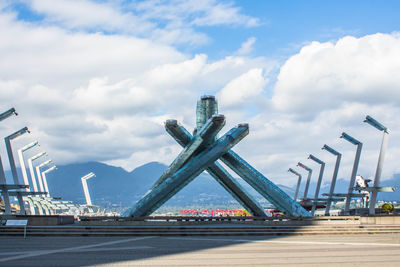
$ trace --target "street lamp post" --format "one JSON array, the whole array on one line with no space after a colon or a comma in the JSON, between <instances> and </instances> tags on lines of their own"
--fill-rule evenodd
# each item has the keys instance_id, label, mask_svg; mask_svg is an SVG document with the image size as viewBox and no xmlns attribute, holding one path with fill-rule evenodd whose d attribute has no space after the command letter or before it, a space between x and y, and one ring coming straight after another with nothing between
<instances>
[{"instance_id":1,"label":"street lamp post","mask_svg":"<svg viewBox=\"0 0 400 267\"><path fill-rule=\"evenodd\" d=\"M46 174L52 171L57 169L56 166L53 166L48 169L42 172L42 177L44 185L45 190L47 193L47 197L50 197L50 193L48 188L47 177L46 179Z\"/></svg>"},{"instance_id":2,"label":"street lamp post","mask_svg":"<svg viewBox=\"0 0 400 267\"><path fill-rule=\"evenodd\" d=\"M37 166L36 167L36 172L39 185L41 193L42 192L46 192L46 193L47 195L47 191L45 191L45 187L44 189L42 178L41 175L40 168L44 167L52 163L52 160L48 160L42 163Z\"/></svg>"},{"instance_id":3,"label":"street lamp post","mask_svg":"<svg viewBox=\"0 0 400 267\"><path fill-rule=\"evenodd\" d=\"M2 193L5 205L5 214L11 214L11 206L9 196L6 179L4 171L4 168L2 164L1 155L0 157L0 182L2 186ZM7 111L0 114L0 121L1 121L15 114L16 115L18 115L15 110L16 109L12 108L8 110Z\"/></svg>"},{"instance_id":4,"label":"street lamp post","mask_svg":"<svg viewBox=\"0 0 400 267\"><path fill-rule=\"evenodd\" d=\"M350 204L352 196L355 181L359 164L362 147L363 144L359 141L354 138L343 132L340 138L342 138L353 144L357 146L357 149L354 162L352 171L346 199L345 203L345 207L344 211L345 215L348 215L350 211Z\"/></svg>"},{"instance_id":5,"label":"street lamp post","mask_svg":"<svg viewBox=\"0 0 400 267\"><path fill-rule=\"evenodd\" d=\"M329 146L325 144L322 148L322 149L327 151L336 156L337 156L336 161L336 162L332 178L332 182L331 182L329 194L326 206L325 215L328 216L329 216L330 208L332 203L332 199L334 191L338 173L339 168L342 154L338 152Z\"/></svg>"},{"instance_id":6,"label":"street lamp post","mask_svg":"<svg viewBox=\"0 0 400 267\"><path fill-rule=\"evenodd\" d=\"M294 200L297 201L297 198L301 182L302 176L297 172L291 168L289 168L288 171L293 173L294 174L298 176L298 180L294 196Z\"/></svg>"},{"instance_id":7,"label":"street lamp post","mask_svg":"<svg viewBox=\"0 0 400 267\"><path fill-rule=\"evenodd\" d=\"M32 162L37 159L41 157L46 155L47 153L43 151L44 152L41 152L28 159L28 165L30 172L30 174L32 182L34 192L39 192L38 189L38 187L36 181L33 167L33 163Z\"/></svg>"},{"instance_id":8,"label":"street lamp post","mask_svg":"<svg viewBox=\"0 0 400 267\"><path fill-rule=\"evenodd\" d=\"M14 182L15 185L19 185L19 181L16 167L12 149L11 146L11 140L12 140L24 134L25 133L30 133L27 127L25 127L4 138L5 143L9 160L11 170ZM22 194L18 193L18 190L17 193L17 197L20 207L20 211L21 215L26 213L23 199Z\"/></svg>"},{"instance_id":9,"label":"street lamp post","mask_svg":"<svg viewBox=\"0 0 400 267\"><path fill-rule=\"evenodd\" d=\"M380 151L374 182L374 188L376 189L379 187L380 181L383 165L383 161L384 159L387 146L388 139L389 129L368 115L367 115L365 120L363 121L371 125L377 129L383 132L383 136ZM375 214L375 205L377 197L378 190L373 190L372 192L370 201L369 206L369 214Z\"/></svg>"},{"instance_id":10,"label":"street lamp post","mask_svg":"<svg viewBox=\"0 0 400 267\"><path fill-rule=\"evenodd\" d=\"M92 172L90 172L90 173L82 177L81 178L82 184L87 205L90 206L92 205L91 199L88 188L87 184L87 180L93 177L95 177L95 174Z\"/></svg>"},{"instance_id":11,"label":"street lamp post","mask_svg":"<svg viewBox=\"0 0 400 267\"><path fill-rule=\"evenodd\" d=\"M25 185L29 185L28 177L27 174L24 160L23 153L24 152L38 145L39 145L37 140L33 142L28 144L21 148L17 150L20 166L24 182ZM28 188L25 189L27 190L25 191L30 192L30 189Z\"/></svg>"},{"instance_id":12,"label":"street lamp post","mask_svg":"<svg viewBox=\"0 0 400 267\"><path fill-rule=\"evenodd\" d=\"M311 214L314 216L316 208L318 201L318 197L322 180L325 166L325 162L322 161L316 157L311 154L310 154L308 158L312 160L321 165L320 170L319 176L317 184L313 202Z\"/></svg>"},{"instance_id":13,"label":"street lamp post","mask_svg":"<svg viewBox=\"0 0 400 267\"><path fill-rule=\"evenodd\" d=\"M304 191L303 199L306 200L308 193L309 186L311 179L312 173L312 169L308 167L300 162L298 162L297 166L298 166L306 170L307 172L308 170L308 175Z\"/></svg>"}]
</instances>

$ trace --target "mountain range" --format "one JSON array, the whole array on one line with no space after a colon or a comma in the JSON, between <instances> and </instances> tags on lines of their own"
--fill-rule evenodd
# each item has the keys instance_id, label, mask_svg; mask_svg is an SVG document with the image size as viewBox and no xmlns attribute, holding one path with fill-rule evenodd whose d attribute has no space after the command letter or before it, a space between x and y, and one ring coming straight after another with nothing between
<instances>
[{"instance_id":1,"label":"mountain range","mask_svg":"<svg viewBox=\"0 0 400 267\"><path fill-rule=\"evenodd\" d=\"M95 173L96 177L87 180L90 193L93 204L105 207L129 207L139 200L153 184L167 167L166 165L156 162L151 162L143 165L129 172L119 167L112 166L98 162L89 162L85 163L78 163L58 166L56 171L51 172L46 175L51 196L61 197L66 200L70 200L76 203L85 203L84 193L82 188L81 177L90 172ZM202 207L207 208L240 206L232 196L210 176L204 172L196 178L167 202L163 206ZM251 194L264 206L269 204L267 201L245 182L242 179L236 178L250 194ZM400 191L393 193L380 193L377 198L386 201L400 200ZM335 191L340 193L347 192L348 186L348 181L344 179L338 179L336 184ZM384 181L382 185L400 185L400 174L394 175L392 179ZM289 187L282 185L277 185L290 196L294 196L295 186ZM311 183L308 196L313 197L315 189L315 183ZM321 187L321 193L327 193L329 190L329 185ZM7 180L11 182L11 172L6 172ZM302 192L300 192L298 197L302 197ZM303 181L301 189L305 186Z\"/></svg>"}]
</instances>

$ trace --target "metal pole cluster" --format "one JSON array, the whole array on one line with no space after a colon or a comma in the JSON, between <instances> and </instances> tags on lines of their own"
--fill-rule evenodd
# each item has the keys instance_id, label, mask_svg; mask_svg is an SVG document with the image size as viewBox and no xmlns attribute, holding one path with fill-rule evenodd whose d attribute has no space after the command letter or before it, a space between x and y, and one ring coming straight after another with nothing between
<instances>
[{"instance_id":1,"label":"metal pole cluster","mask_svg":"<svg viewBox=\"0 0 400 267\"><path fill-rule=\"evenodd\" d=\"M27 174L24 160L23 153L39 145L38 141L35 141L28 144L17 150L23 180L23 184L20 184L12 147L11 141L26 133L31 133L27 127L23 127L23 128L5 137L4 139L8 157L13 180L13 184L7 184L5 177L4 169L0 157L0 189L1 189L5 204L5 214L12 214L11 205L9 197L12 196L16 196L20 207L20 214L26 214L25 207L25 200L29 205L30 213L35 215L35 209L30 198L29 197L36 195L42 195L44 196L49 194L48 190L47 181L43 183L40 171L40 168L49 165L52 161L50 160L36 167L40 189L39 193L33 169L32 161L47 154L44 152L40 153L28 159L28 165L30 169L33 190L30 189L30 185ZM17 114L13 107L0 115L0 121ZM26 189L22 191L19 189Z\"/></svg>"},{"instance_id":2,"label":"metal pole cluster","mask_svg":"<svg viewBox=\"0 0 400 267\"><path fill-rule=\"evenodd\" d=\"M374 119L370 116L366 116L365 122L383 132L383 136L381 146L373 187L355 187L355 183L363 145L360 141L344 132L340 137L357 147L347 193L334 193L338 172L341 160L342 154L325 144L322 149L327 151L336 156L336 162L328 194L322 194L329 197L325 198L318 198L325 163L311 154L308 158L321 165L320 172L312 205L311 213L314 215L316 207L320 204L326 204L325 211L325 215L329 215L331 206L334 201L346 200L345 201L343 213L346 215L350 215L350 206L352 198L365 197L370 192L372 192L369 204L369 214L375 214L375 207L377 195L378 192L395 192L396 187L379 187L382 170L383 162L386 150L389 131L389 129ZM308 190L310 182L312 170L300 162L296 165L308 171L308 178L305 187L303 201L310 202L310 199L307 198ZM295 195L295 199L297 198L299 182L296 187ZM360 191L360 193L354 193L354 189ZM290 167L289 171L296 174Z\"/></svg>"}]
</instances>

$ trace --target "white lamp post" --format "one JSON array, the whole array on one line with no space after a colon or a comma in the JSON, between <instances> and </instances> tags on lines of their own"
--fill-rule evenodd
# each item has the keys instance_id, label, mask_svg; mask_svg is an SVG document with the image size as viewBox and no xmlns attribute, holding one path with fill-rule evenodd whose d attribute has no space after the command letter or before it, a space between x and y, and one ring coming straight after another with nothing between
<instances>
[{"instance_id":1,"label":"white lamp post","mask_svg":"<svg viewBox=\"0 0 400 267\"><path fill-rule=\"evenodd\" d=\"M8 190L4 170L2 163L1 156L0 157L0 182L2 189L2 193L5 205L5 214L11 214L11 207ZM16 115L18 115L15 110L16 109L12 108L8 110L7 111L0 114L0 121L1 121L15 114Z\"/></svg>"},{"instance_id":2,"label":"white lamp post","mask_svg":"<svg viewBox=\"0 0 400 267\"><path fill-rule=\"evenodd\" d=\"M36 160L41 157L46 155L47 153L43 151L44 152L41 152L28 159L28 165L30 172L30 174L34 191L35 192L39 192L35 177L33 166L33 161Z\"/></svg>"},{"instance_id":3,"label":"white lamp post","mask_svg":"<svg viewBox=\"0 0 400 267\"><path fill-rule=\"evenodd\" d=\"M365 122L371 125L377 129L383 132L383 136L380 151L374 182L374 188L376 189L379 187L380 181L383 165L383 161L384 159L387 146L388 139L389 129L368 115L364 121ZM377 197L378 190L373 190L371 196L369 207L369 214L375 214L375 205Z\"/></svg>"},{"instance_id":4,"label":"white lamp post","mask_svg":"<svg viewBox=\"0 0 400 267\"><path fill-rule=\"evenodd\" d=\"M93 177L95 177L95 174L92 172L82 177L81 178L83 188L86 200L87 205L89 206L93 205L92 204L88 188L87 184L87 180Z\"/></svg>"},{"instance_id":5,"label":"white lamp post","mask_svg":"<svg viewBox=\"0 0 400 267\"><path fill-rule=\"evenodd\" d=\"M50 193L48 187L47 181L46 174L52 171L57 169L56 166L53 166L48 169L42 172L42 177L44 185L45 191L47 192L47 196L50 197Z\"/></svg>"},{"instance_id":6,"label":"white lamp post","mask_svg":"<svg viewBox=\"0 0 400 267\"><path fill-rule=\"evenodd\" d=\"M24 160L23 153L24 152L36 146L37 145L39 145L38 141L34 141L34 142L28 144L21 148L17 151L19 159L20 166L24 182L25 185L29 185L28 177L27 174ZM25 191L30 192L30 189L28 188L25 189L27 190Z\"/></svg>"}]
</instances>

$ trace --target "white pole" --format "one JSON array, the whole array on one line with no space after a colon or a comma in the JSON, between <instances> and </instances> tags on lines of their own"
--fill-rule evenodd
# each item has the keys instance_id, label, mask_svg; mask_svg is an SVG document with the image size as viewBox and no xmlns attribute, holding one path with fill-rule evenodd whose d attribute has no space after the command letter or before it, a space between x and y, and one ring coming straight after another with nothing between
<instances>
[{"instance_id":1,"label":"white pole","mask_svg":"<svg viewBox=\"0 0 400 267\"><path fill-rule=\"evenodd\" d=\"M87 183L87 179L89 179L95 176L95 174L91 172L91 173L88 174L82 177L81 178L83 188L86 201L87 205L89 205L91 206L92 204L88 188Z\"/></svg>"},{"instance_id":2,"label":"white pole","mask_svg":"<svg viewBox=\"0 0 400 267\"><path fill-rule=\"evenodd\" d=\"M50 197L50 193L48 187L47 181L46 174L52 171L57 169L56 166L52 166L52 167L42 172L42 177L44 185L44 187L47 193L47 196Z\"/></svg>"}]
</instances>

